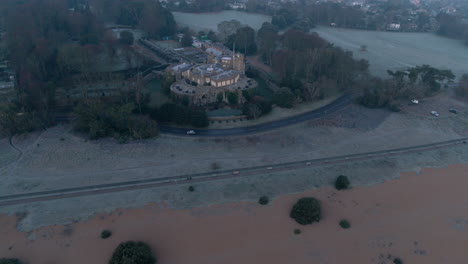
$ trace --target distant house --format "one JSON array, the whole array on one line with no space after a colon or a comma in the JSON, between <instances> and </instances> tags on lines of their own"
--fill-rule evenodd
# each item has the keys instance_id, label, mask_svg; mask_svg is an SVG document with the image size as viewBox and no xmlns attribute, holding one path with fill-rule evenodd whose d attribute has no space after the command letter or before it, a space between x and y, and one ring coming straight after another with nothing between
<instances>
[{"instance_id":1,"label":"distant house","mask_svg":"<svg viewBox=\"0 0 468 264\"><path fill-rule=\"evenodd\" d=\"M402 24L393 23L391 25L390 23L387 27L387 30L390 31L400 31L401 25Z\"/></svg>"}]
</instances>

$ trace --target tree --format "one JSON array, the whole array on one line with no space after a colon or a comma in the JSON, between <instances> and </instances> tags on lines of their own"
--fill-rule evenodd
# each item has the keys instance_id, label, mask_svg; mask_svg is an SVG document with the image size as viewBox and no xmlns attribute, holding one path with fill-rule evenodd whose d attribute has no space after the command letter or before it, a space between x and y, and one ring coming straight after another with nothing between
<instances>
[{"instance_id":1,"label":"tree","mask_svg":"<svg viewBox=\"0 0 468 264\"><path fill-rule=\"evenodd\" d=\"M257 49L256 43L255 40L255 32L252 28L248 26L244 26L244 27L239 28L234 35L231 35L228 39L227 46L231 47L235 44L237 50L238 48L240 52L241 52L247 55L250 55L255 53Z\"/></svg>"},{"instance_id":2,"label":"tree","mask_svg":"<svg viewBox=\"0 0 468 264\"><path fill-rule=\"evenodd\" d=\"M242 24L238 21L236 20L233 20L229 21L224 21L218 24L217 27L218 32L217 39L220 41L226 41L232 35L236 34L237 30L241 28L242 28Z\"/></svg>"},{"instance_id":3,"label":"tree","mask_svg":"<svg viewBox=\"0 0 468 264\"><path fill-rule=\"evenodd\" d=\"M259 199L258 203L261 205L267 205L269 202L269 198L266 196L261 196Z\"/></svg>"},{"instance_id":4,"label":"tree","mask_svg":"<svg viewBox=\"0 0 468 264\"><path fill-rule=\"evenodd\" d=\"M418 79L420 83L429 87L430 87L433 92L440 90L441 83L446 82L450 82L455 79L455 75L449 70L442 70L434 68L428 65L421 65L423 66L418 66L408 69L409 72L408 77L411 83L415 83Z\"/></svg>"},{"instance_id":5,"label":"tree","mask_svg":"<svg viewBox=\"0 0 468 264\"><path fill-rule=\"evenodd\" d=\"M272 62L272 57L276 48L276 42L278 38L278 29L273 25L269 23L265 22L259 30L257 34L257 40L259 49L260 57L269 64L273 63Z\"/></svg>"},{"instance_id":6,"label":"tree","mask_svg":"<svg viewBox=\"0 0 468 264\"><path fill-rule=\"evenodd\" d=\"M274 93L273 99L274 103L281 107L286 108L292 108L296 99L295 95L291 91L289 88L285 87L284 87L282 88L281 88Z\"/></svg>"},{"instance_id":7,"label":"tree","mask_svg":"<svg viewBox=\"0 0 468 264\"><path fill-rule=\"evenodd\" d=\"M349 178L348 180L347 176L341 175L336 179L335 184L335 188L338 190L348 189L350 185Z\"/></svg>"},{"instance_id":8,"label":"tree","mask_svg":"<svg viewBox=\"0 0 468 264\"><path fill-rule=\"evenodd\" d=\"M285 28L287 25L287 23L284 17L285 16L279 15L275 15L272 17L272 21L271 23L281 29Z\"/></svg>"},{"instance_id":9,"label":"tree","mask_svg":"<svg viewBox=\"0 0 468 264\"><path fill-rule=\"evenodd\" d=\"M157 263L156 257L153 254L152 250L147 244L142 242L129 241L120 244L116 249L113 254L108 264L153 264Z\"/></svg>"},{"instance_id":10,"label":"tree","mask_svg":"<svg viewBox=\"0 0 468 264\"><path fill-rule=\"evenodd\" d=\"M321 208L320 203L317 199L310 197L304 198L299 199L293 207L290 213L290 217L294 219L298 223L302 225L306 225L311 224L314 222L319 222L321 219Z\"/></svg>"},{"instance_id":11,"label":"tree","mask_svg":"<svg viewBox=\"0 0 468 264\"><path fill-rule=\"evenodd\" d=\"M351 227L351 225L348 220L343 219L343 220L340 221L339 224L343 229L347 229Z\"/></svg>"},{"instance_id":12,"label":"tree","mask_svg":"<svg viewBox=\"0 0 468 264\"><path fill-rule=\"evenodd\" d=\"M102 239L106 239L112 236L112 232L109 230L104 230L100 233L102 234L100 235Z\"/></svg>"},{"instance_id":13,"label":"tree","mask_svg":"<svg viewBox=\"0 0 468 264\"><path fill-rule=\"evenodd\" d=\"M238 104L238 94L234 92L228 92L227 97L229 103L233 105Z\"/></svg>"},{"instance_id":14,"label":"tree","mask_svg":"<svg viewBox=\"0 0 468 264\"><path fill-rule=\"evenodd\" d=\"M134 36L132 32L128 31L121 31L119 40L121 44L128 45L133 45L134 40Z\"/></svg>"},{"instance_id":15,"label":"tree","mask_svg":"<svg viewBox=\"0 0 468 264\"><path fill-rule=\"evenodd\" d=\"M467 97L468 95L468 74L464 74L461 78L459 84L459 85L456 89L457 95L461 96L462 97Z\"/></svg>"},{"instance_id":16,"label":"tree","mask_svg":"<svg viewBox=\"0 0 468 264\"><path fill-rule=\"evenodd\" d=\"M181 43L183 47L191 47L193 43L193 41L191 33L188 31L186 31L183 36L181 40Z\"/></svg>"}]
</instances>

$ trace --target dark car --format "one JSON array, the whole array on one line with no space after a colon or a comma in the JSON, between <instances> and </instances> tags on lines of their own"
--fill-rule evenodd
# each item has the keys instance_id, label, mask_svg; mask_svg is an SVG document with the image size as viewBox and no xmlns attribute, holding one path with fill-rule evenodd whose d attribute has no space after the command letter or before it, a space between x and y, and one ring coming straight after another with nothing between
<instances>
[{"instance_id":1,"label":"dark car","mask_svg":"<svg viewBox=\"0 0 468 264\"><path fill-rule=\"evenodd\" d=\"M455 109L453 108L452 108L448 110L450 111L449 112L456 114L459 112Z\"/></svg>"}]
</instances>

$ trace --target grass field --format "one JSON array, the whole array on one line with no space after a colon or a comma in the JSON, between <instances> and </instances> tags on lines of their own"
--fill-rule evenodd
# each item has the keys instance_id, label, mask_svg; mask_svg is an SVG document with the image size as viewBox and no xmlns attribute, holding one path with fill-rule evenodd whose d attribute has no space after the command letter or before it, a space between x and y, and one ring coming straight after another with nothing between
<instances>
[{"instance_id":1,"label":"grass field","mask_svg":"<svg viewBox=\"0 0 468 264\"><path fill-rule=\"evenodd\" d=\"M244 24L248 25L256 30L260 29L262 24L265 22L271 22L271 17L265 15L236 11L221 11L223 12L209 13L191 13L173 12L174 17L177 23L181 26L186 26L196 31L203 30L211 30L216 32L218 24L224 21L237 20Z\"/></svg>"},{"instance_id":2,"label":"grass field","mask_svg":"<svg viewBox=\"0 0 468 264\"><path fill-rule=\"evenodd\" d=\"M411 33L389 32L370 31L325 27L317 27L312 30L316 32L322 37L334 44L352 52L356 58L362 58L370 61L370 69L372 74L382 77L387 77L387 69L403 69L419 65L427 64L439 68L452 70L457 77L468 72L468 47L459 41L441 37L431 33ZM361 45L367 45L367 52L360 51Z\"/></svg>"}]
</instances>

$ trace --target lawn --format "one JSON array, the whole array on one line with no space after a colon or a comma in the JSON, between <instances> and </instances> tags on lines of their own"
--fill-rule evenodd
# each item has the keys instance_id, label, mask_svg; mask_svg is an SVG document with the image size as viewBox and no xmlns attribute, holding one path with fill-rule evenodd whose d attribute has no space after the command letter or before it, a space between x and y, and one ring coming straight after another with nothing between
<instances>
[{"instance_id":1,"label":"lawn","mask_svg":"<svg viewBox=\"0 0 468 264\"><path fill-rule=\"evenodd\" d=\"M318 27L311 30L316 32L322 37L334 44L347 50L352 51L355 57L361 59L367 59L370 63L370 70L372 74L382 77L387 77L387 70L405 69L409 67L426 64L439 68L452 70L457 77L468 72L468 46L464 45L461 41L441 37L431 33L413 33L391 32L371 31L346 29L327 27ZM367 45L367 51L364 52L360 50L361 45Z\"/></svg>"}]
</instances>

